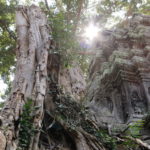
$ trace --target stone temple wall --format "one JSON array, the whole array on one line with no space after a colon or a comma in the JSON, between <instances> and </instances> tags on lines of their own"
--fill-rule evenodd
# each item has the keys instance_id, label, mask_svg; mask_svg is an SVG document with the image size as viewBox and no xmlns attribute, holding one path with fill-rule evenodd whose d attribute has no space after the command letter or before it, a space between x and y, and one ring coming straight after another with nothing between
<instances>
[{"instance_id":1,"label":"stone temple wall","mask_svg":"<svg viewBox=\"0 0 150 150\"><path fill-rule=\"evenodd\" d=\"M139 14L134 14L133 16L124 27L119 27L114 30L106 30L100 33L99 38L95 43L97 49L96 56L92 61L90 67L90 71L88 89L87 88L88 105L89 107L95 115L95 119L101 124L126 124L134 120L137 120L145 115L150 109L150 16L143 15Z\"/></svg>"}]
</instances>

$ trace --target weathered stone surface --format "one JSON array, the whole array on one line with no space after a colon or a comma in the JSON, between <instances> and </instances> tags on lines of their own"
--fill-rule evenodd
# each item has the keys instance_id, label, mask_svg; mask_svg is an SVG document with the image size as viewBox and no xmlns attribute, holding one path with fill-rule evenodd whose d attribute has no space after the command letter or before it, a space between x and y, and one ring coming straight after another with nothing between
<instances>
[{"instance_id":1,"label":"weathered stone surface","mask_svg":"<svg viewBox=\"0 0 150 150\"><path fill-rule=\"evenodd\" d=\"M95 42L95 46L97 50L96 57L92 61L90 67L90 73L89 78L90 82L88 86L87 95L88 101L88 105L92 111L95 116L96 120L101 124L107 125L108 124L113 126L115 124L126 124L134 120L142 118L150 108L150 35L150 16L135 14L128 22L128 24L113 31L109 31L107 30L102 32L99 39Z\"/></svg>"}]
</instances>

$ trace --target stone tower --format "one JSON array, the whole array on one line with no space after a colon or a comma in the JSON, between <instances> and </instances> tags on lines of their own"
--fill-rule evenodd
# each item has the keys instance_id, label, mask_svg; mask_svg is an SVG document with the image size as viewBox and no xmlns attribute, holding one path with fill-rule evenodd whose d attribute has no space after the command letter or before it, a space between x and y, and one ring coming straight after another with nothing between
<instances>
[{"instance_id":1,"label":"stone tower","mask_svg":"<svg viewBox=\"0 0 150 150\"><path fill-rule=\"evenodd\" d=\"M99 123L108 124L106 123L119 124L124 124L142 118L150 109L150 16L143 15L139 14L134 14L132 18L125 25L114 30L106 30L100 33L99 39L95 43L97 49L96 56L92 61L90 67L90 74L89 76L90 82L88 86L87 96L90 100L88 101L90 109L92 109Z\"/></svg>"}]
</instances>

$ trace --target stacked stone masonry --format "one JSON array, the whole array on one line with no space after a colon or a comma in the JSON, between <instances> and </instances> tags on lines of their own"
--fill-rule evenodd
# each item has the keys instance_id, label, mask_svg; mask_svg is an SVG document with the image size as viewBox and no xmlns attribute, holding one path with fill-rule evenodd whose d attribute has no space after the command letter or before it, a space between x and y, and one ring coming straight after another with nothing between
<instances>
[{"instance_id":1,"label":"stacked stone masonry","mask_svg":"<svg viewBox=\"0 0 150 150\"><path fill-rule=\"evenodd\" d=\"M124 124L129 123L134 120L142 118L150 109L150 16L143 15L139 14L134 14L132 18L123 26L111 31L112 30L106 30L100 33L99 38L95 43L96 51L96 57L92 61L90 67L90 76L89 74L90 81L87 92L87 96L89 99L89 106L92 111L96 118L99 123L107 124L111 124L115 123Z\"/></svg>"}]
</instances>

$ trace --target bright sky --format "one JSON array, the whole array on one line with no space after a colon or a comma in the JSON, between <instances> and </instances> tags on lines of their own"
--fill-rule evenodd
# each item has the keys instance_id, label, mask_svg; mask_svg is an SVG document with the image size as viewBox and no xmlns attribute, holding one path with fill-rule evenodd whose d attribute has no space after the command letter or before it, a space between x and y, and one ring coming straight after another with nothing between
<instances>
[{"instance_id":1,"label":"bright sky","mask_svg":"<svg viewBox=\"0 0 150 150\"><path fill-rule=\"evenodd\" d=\"M4 101L5 100L1 98L1 94L2 96L5 92L8 86L6 86L8 85L4 83L1 77L0 78L0 102ZM13 81L14 77L14 74L10 75L10 81ZM15 67L10 68L13 70L14 68Z\"/></svg>"},{"instance_id":2,"label":"bright sky","mask_svg":"<svg viewBox=\"0 0 150 150\"><path fill-rule=\"evenodd\" d=\"M0 102L3 101L5 101L1 98L1 94L5 94L4 93L7 88L7 85L4 83L2 79L0 79Z\"/></svg>"}]
</instances>

